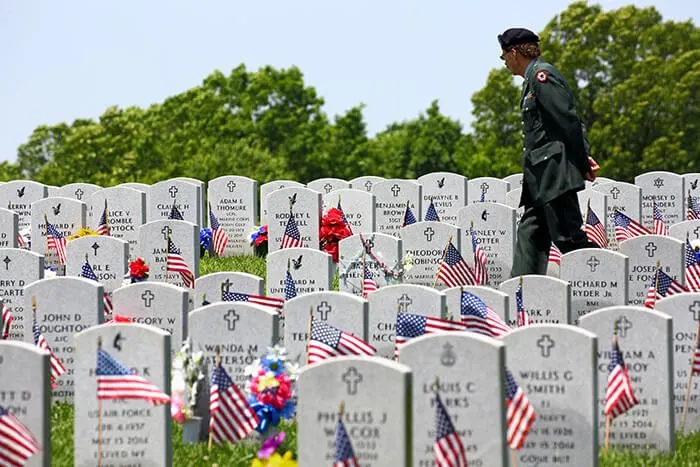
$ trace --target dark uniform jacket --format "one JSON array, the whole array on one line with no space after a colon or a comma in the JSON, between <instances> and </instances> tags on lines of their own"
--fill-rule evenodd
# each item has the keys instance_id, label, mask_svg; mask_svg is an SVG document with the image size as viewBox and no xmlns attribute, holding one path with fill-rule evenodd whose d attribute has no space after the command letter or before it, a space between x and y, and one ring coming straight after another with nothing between
<instances>
[{"instance_id":1,"label":"dark uniform jacket","mask_svg":"<svg viewBox=\"0 0 700 467\"><path fill-rule=\"evenodd\" d=\"M585 188L584 174L590 171L590 165L588 161L588 144L585 134L585 130L574 108L573 97L566 81L558 70L538 57L532 61L526 70L521 97L524 144L522 159L523 169L523 182L520 206L540 206L571 190L579 191Z\"/></svg>"}]
</instances>

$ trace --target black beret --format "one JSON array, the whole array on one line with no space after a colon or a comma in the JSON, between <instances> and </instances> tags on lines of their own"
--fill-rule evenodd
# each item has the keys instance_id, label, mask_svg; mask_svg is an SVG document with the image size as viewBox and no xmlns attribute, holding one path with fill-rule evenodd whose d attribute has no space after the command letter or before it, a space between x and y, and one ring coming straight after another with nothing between
<instances>
[{"instance_id":1,"label":"black beret","mask_svg":"<svg viewBox=\"0 0 700 467\"><path fill-rule=\"evenodd\" d=\"M531 43L535 43L539 42L539 37L530 30L522 28L512 28L502 32L504 33L497 36L502 49L506 49L520 44Z\"/></svg>"}]
</instances>

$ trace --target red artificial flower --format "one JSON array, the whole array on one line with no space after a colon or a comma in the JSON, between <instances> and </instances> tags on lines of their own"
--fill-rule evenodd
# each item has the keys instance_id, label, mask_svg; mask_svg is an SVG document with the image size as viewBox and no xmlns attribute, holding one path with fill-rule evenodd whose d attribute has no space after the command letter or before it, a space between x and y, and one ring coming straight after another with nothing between
<instances>
[{"instance_id":1,"label":"red artificial flower","mask_svg":"<svg viewBox=\"0 0 700 467\"><path fill-rule=\"evenodd\" d=\"M142 258L138 258L137 260L130 262L129 267L129 272L131 277L138 278L143 278L148 274L149 270L149 266L145 264L145 262Z\"/></svg>"},{"instance_id":2,"label":"red artificial flower","mask_svg":"<svg viewBox=\"0 0 700 467\"><path fill-rule=\"evenodd\" d=\"M341 211L336 208L332 208L323 216L319 233L321 248L333 257L333 261L337 263L339 259L338 243L341 240L352 235L352 233L343 219L343 215Z\"/></svg>"}]
</instances>

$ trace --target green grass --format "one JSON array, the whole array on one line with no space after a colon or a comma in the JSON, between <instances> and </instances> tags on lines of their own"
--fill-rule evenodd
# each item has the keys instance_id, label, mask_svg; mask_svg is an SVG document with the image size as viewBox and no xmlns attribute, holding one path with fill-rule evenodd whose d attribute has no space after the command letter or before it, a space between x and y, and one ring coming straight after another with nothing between
<instances>
[{"instance_id":1,"label":"green grass","mask_svg":"<svg viewBox=\"0 0 700 467\"><path fill-rule=\"evenodd\" d=\"M173 421L173 440L174 456L173 465L179 467L211 467L216 466L247 467L255 457L261 443L253 441L226 446L213 446L210 453L205 443L183 445L181 427ZM672 453L651 455L620 451L613 449L604 452L601 448L600 467L626 467L630 466L651 467L668 467L672 466L693 467L700 467L700 432L689 435L678 435L676 452ZM52 467L72 467L74 463L73 440L73 405L58 403L53 406L51 415ZM265 278L265 259L252 257L225 258L221 259L205 257L200 261L200 275L223 271L238 271L247 272ZM283 423L280 428L288 434L279 452L283 453L290 450L296 454L296 428L294 423ZM334 290L338 287L336 274L334 281Z\"/></svg>"}]
</instances>

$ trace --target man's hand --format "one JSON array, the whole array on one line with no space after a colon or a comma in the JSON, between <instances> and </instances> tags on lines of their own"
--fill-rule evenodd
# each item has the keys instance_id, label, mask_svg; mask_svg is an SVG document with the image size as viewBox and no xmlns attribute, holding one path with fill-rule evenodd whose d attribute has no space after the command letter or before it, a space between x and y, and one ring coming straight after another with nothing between
<instances>
[{"instance_id":1,"label":"man's hand","mask_svg":"<svg viewBox=\"0 0 700 467\"><path fill-rule=\"evenodd\" d=\"M590 165L591 169L590 171L585 174L584 173L584 177L587 181L594 182L597 176L597 172L600 170L600 166L597 163L592 157L588 156L588 161Z\"/></svg>"}]
</instances>

